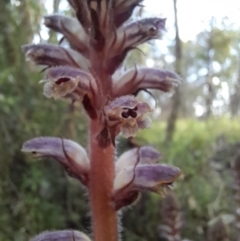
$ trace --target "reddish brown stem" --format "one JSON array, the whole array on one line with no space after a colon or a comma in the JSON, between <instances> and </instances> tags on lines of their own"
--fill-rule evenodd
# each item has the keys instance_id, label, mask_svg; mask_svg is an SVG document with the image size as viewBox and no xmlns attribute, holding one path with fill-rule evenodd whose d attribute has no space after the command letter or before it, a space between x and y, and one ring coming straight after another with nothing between
<instances>
[{"instance_id":1,"label":"reddish brown stem","mask_svg":"<svg viewBox=\"0 0 240 241\"><path fill-rule=\"evenodd\" d=\"M113 186L113 182L115 174L114 163L114 149L111 145L104 149L99 146L96 140L97 133L98 135L101 130L102 126L97 121L91 120L90 127L90 156L91 164L90 179L89 190L91 210L92 214L94 237L94 241L118 241L117 218L117 214L111 205L111 194Z\"/></svg>"}]
</instances>

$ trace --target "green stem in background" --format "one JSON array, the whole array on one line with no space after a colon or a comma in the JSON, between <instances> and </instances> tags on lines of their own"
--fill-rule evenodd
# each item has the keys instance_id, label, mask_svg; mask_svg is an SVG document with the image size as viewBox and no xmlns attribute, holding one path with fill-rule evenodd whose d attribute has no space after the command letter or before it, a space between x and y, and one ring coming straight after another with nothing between
<instances>
[{"instance_id":1,"label":"green stem in background","mask_svg":"<svg viewBox=\"0 0 240 241\"><path fill-rule=\"evenodd\" d=\"M111 194L113 187L113 182L115 174L114 163L114 148L111 144L109 147L105 148L100 147L96 139L97 134L101 131L102 126L97 121L91 120L90 125L90 159L91 163L90 180L89 188L90 202L93 223L94 241L118 241L117 218L117 214L111 205Z\"/></svg>"}]
</instances>

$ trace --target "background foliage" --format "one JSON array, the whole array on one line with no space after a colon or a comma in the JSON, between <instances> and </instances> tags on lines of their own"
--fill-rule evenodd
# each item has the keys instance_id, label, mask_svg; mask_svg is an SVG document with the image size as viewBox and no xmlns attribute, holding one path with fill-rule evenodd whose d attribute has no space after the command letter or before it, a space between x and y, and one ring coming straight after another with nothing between
<instances>
[{"instance_id":1,"label":"background foliage","mask_svg":"<svg viewBox=\"0 0 240 241\"><path fill-rule=\"evenodd\" d=\"M0 155L0 240L9 241L23 241L41 231L51 229L74 228L90 232L90 227L87 198L79 183L67 176L61 167L52 161L32 162L32 158L20 153L22 142L35 136L61 136L73 139L86 147L87 139L86 127L87 121L80 106L74 106L66 102L46 99L42 94L42 87L38 83L42 76L37 68L25 62L20 46L25 43L49 40L41 36L44 32L41 26L41 16L47 13L45 1L23 0L0 0ZM137 143L153 145L163 153L163 161L180 167L184 172L184 178L175 184L175 192L183 213L184 225L181 236L194 240L206 240L209 227L215 218L221 217L227 228L231 240L236 236L234 212L237 206L234 196L235 192L233 188L234 181L231 168L234 160L240 151L240 124L239 120L240 108L240 99L239 32L224 24L220 28L214 25L214 20L211 20L206 31L199 33L194 41L182 42L182 75L185 80L181 88L181 104L173 140L169 143L165 142L167 118L174 107L170 104L172 99L158 93L153 93L159 103L157 110L153 115L154 123L151 129L142 131L136 138ZM161 206L162 198L154 194L144 196L134 208L123 211L123 236L126 241L149 240L161 240L159 227L162 223ZM143 45L142 49L155 61L155 67L174 66L172 62L166 61L166 56L174 56L174 40L169 42L168 53L158 55L154 46ZM205 107L205 100L210 92L205 92L206 78L212 79L217 76L221 81L216 85L210 81L213 90L211 94L211 116L195 116L194 103ZM126 64L131 66L135 63L144 64L145 58L137 52L133 52ZM222 82L227 82L229 87L230 101L226 104L221 94ZM50 32L46 37L56 42L58 38ZM53 9L58 12L60 1L54 1ZM120 140L121 151L129 144ZM222 105L214 108L214 103L221 100ZM142 98L150 98L144 94ZM217 63L220 68L216 68Z\"/></svg>"}]
</instances>

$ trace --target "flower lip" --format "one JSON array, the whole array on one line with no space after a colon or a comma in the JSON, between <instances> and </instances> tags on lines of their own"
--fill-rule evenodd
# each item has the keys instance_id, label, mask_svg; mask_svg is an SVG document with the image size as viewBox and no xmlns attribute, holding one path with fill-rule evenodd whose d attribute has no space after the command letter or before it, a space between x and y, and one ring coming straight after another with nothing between
<instances>
[{"instance_id":1,"label":"flower lip","mask_svg":"<svg viewBox=\"0 0 240 241\"><path fill-rule=\"evenodd\" d=\"M137 109L137 105L134 109L129 109L127 110L122 112L122 117L124 118L133 117L131 118L136 118L137 116L137 111L136 113Z\"/></svg>"},{"instance_id":2,"label":"flower lip","mask_svg":"<svg viewBox=\"0 0 240 241\"><path fill-rule=\"evenodd\" d=\"M74 94L78 95L80 101L82 101L84 95L88 93L89 97L93 95L91 87L96 88L93 76L90 74L80 69L72 67L66 66L60 66L56 67L52 67L47 70L46 75L44 79L39 82L44 84L44 95L49 98L53 97L56 99L63 98L69 95Z\"/></svg>"},{"instance_id":3,"label":"flower lip","mask_svg":"<svg viewBox=\"0 0 240 241\"><path fill-rule=\"evenodd\" d=\"M54 81L50 79L41 80L39 83L44 83L43 92L43 93L47 98L51 98L52 97L55 99L57 99L65 97L69 94L73 93L77 88L79 83L79 79L74 79L67 77L60 77L60 78L55 81Z\"/></svg>"},{"instance_id":4,"label":"flower lip","mask_svg":"<svg viewBox=\"0 0 240 241\"><path fill-rule=\"evenodd\" d=\"M70 81L71 79L67 77L62 77L60 78L56 81L54 82L58 85L61 85L59 84L64 83Z\"/></svg>"},{"instance_id":5,"label":"flower lip","mask_svg":"<svg viewBox=\"0 0 240 241\"><path fill-rule=\"evenodd\" d=\"M152 111L149 105L146 103L137 99L131 95L123 96L116 98L112 101L107 104L104 108L106 119L106 123L108 128L112 128L115 136L121 132L126 137L135 136L138 129L148 128L150 123L148 117L144 117L145 113Z\"/></svg>"},{"instance_id":6,"label":"flower lip","mask_svg":"<svg viewBox=\"0 0 240 241\"><path fill-rule=\"evenodd\" d=\"M110 119L114 116L120 118L118 117L122 118L121 117L125 119L129 117L135 118L148 112L152 111L148 104L135 98L133 95L129 95L127 96L122 96L117 98L112 101L106 106L105 107L105 111L106 115L110 117Z\"/></svg>"},{"instance_id":7,"label":"flower lip","mask_svg":"<svg viewBox=\"0 0 240 241\"><path fill-rule=\"evenodd\" d=\"M166 22L166 18L148 18L143 20L143 26L148 26L147 32L148 32L149 37L153 38L153 39L157 38L161 38L163 33L166 32L165 24ZM141 23L141 20L140 21ZM143 28L144 30L144 27Z\"/></svg>"},{"instance_id":8,"label":"flower lip","mask_svg":"<svg viewBox=\"0 0 240 241\"><path fill-rule=\"evenodd\" d=\"M169 187L182 173L180 169L176 167L163 164L138 164L138 163L134 165L136 166L126 167L118 172L115 178L114 183L113 197L114 207L117 210L125 206L130 204L135 201L136 197L136 193L145 191L149 191L161 194L165 192L165 189Z\"/></svg>"}]
</instances>

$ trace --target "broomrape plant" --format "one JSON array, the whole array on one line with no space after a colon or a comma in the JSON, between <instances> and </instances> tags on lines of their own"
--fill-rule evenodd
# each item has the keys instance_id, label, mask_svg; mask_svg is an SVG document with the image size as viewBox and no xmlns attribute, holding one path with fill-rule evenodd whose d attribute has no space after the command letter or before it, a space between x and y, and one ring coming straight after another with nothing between
<instances>
[{"instance_id":1,"label":"broomrape plant","mask_svg":"<svg viewBox=\"0 0 240 241\"><path fill-rule=\"evenodd\" d=\"M172 87L180 82L180 78L177 74L159 69L141 68L136 67L122 74L121 78L114 78L113 75L122 64L128 53L139 45L149 40L161 38L165 30L165 18L148 18L133 22L128 21L135 8L141 4L142 0L68 0L75 12L75 18L55 14L44 17L44 22L47 27L63 35L68 44L63 46L43 43L39 44L29 44L22 47L27 59L38 65L46 66L45 71L45 77L39 82L43 84L43 93L47 98L62 99L69 98L74 102L81 102L88 116L89 122L89 136L88 151L74 141L55 137L37 137L24 143L22 150L26 152L30 152L39 157L51 157L57 160L65 169L69 175L78 180L85 186L89 194L91 212L92 216L93 240L98 241L119 241L119 221L118 212L123 208L134 203L142 191L149 191L160 193L180 176L181 172L179 168L159 163L160 153L152 147L146 146L130 150L122 154L115 162L115 139L120 133L126 137L136 136L138 129L149 128L151 123L150 118L145 115L152 111L149 105L136 97L138 92L142 90L153 89L169 92ZM45 232L33 238L32 241L90 241L89 237L79 231L64 230Z\"/></svg>"}]
</instances>

